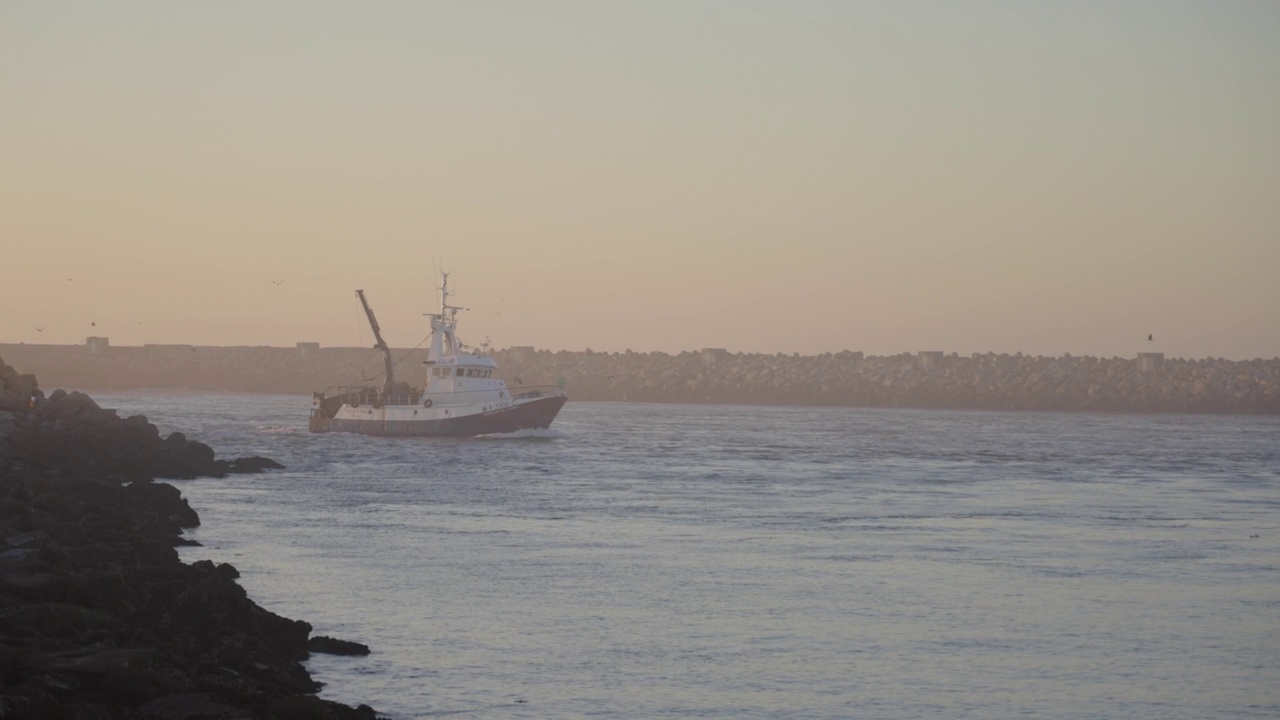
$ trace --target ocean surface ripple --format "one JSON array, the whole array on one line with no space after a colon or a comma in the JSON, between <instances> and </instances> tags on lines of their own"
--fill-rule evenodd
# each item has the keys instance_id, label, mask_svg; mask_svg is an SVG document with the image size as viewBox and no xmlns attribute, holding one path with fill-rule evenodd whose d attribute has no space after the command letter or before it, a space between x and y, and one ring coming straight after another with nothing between
<instances>
[{"instance_id":1,"label":"ocean surface ripple","mask_svg":"<svg viewBox=\"0 0 1280 720\"><path fill-rule=\"evenodd\" d=\"M148 391L94 395L97 402L208 443L223 457L266 455L289 466L283 473L176 482L203 520L183 558L233 563L251 597L271 611L312 622L317 633L364 642L375 650L366 658L317 656L308 664L330 699L370 705L396 720L457 715L470 718L1134 718L1280 718L1280 417L1128 415L569 403L551 431L461 440L386 439L306 432L309 397Z\"/></svg>"}]
</instances>

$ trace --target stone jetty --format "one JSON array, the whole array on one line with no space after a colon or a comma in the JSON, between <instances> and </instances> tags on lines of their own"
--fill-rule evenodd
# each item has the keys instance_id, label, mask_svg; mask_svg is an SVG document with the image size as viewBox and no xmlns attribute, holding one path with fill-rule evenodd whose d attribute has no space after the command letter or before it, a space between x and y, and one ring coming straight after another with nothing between
<instances>
[{"instance_id":1,"label":"stone jetty","mask_svg":"<svg viewBox=\"0 0 1280 720\"><path fill-rule=\"evenodd\" d=\"M175 432L165 437L143 415L121 418L83 393L55 391L46 397L33 375L20 373L0 360L0 718L11 719L286 720L374 720L375 712L367 706L353 708L314 696L320 686L301 665L310 652L369 653L360 644L312 637L310 624L272 614L251 601L236 581L239 572L230 564L182 563L174 546L188 544L181 531L199 525L199 517L174 486L153 480L276 470L282 466L264 457L219 460L208 446Z\"/></svg>"},{"instance_id":2,"label":"stone jetty","mask_svg":"<svg viewBox=\"0 0 1280 720\"><path fill-rule=\"evenodd\" d=\"M519 347L491 351L508 383L541 384L564 383L574 401L610 401L970 409L1280 414L1280 358L1248 360L1166 358L1158 353L1141 353L1131 357L1048 356L986 353L965 356L934 350L883 356L848 351L807 356L734 353L714 348L675 353L556 351ZM305 394L335 386L380 381L383 363L378 352L370 348L329 348L306 342L294 347L114 346L97 337L92 345L0 345L0 354L23 371L37 370L60 386L88 390L187 388L192 390L289 393ZM420 383L425 350L393 350L398 380Z\"/></svg>"}]
</instances>

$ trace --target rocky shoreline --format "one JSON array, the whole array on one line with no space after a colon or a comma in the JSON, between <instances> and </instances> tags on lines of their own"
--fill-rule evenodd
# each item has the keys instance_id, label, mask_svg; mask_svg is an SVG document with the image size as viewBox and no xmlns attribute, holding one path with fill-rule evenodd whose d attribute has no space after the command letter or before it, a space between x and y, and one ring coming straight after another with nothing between
<instances>
[{"instance_id":1,"label":"rocky shoreline","mask_svg":"<svg viewBox=\"0 0 1280 720\"><path fill-rule=\"evenodd\" d=\"M165 437L142 415L122 419L81 393L56 391L45 398L33 374L20 374L0 360L0 718L168 720L375 720L375 712L366 705L354 708L314 696L320 687L301 664L311 652L367 654L369 649L356 643L311 636L311 625L266 611L246 596L233 565L203 561L187 564L178 559L183 529L199 526L199 517L176 488L155 478L188 478L270 470L282 466L264 457L218 460L210 447L176 432Z\"/></svg>"},{"instance_id":2,"label":"rocky shoreline","mask_svg":"<svg viewBox=\"0 0 1280 720\"><path fill-rule=\"evenodd\" d=\"M1280 414L1280 358L1247 360L1166 358L1155 352L1113 358L986 353L962 356L955 353L923 352L874 357L851 351L808 356L732 353L719 349L667 353L550 351L519 346L490 352L509 384L565 384L574 401L603 401L970 409L1201 413ZM309 394L329 387L379 381L384 366L379 352L370 348L322 348L307 342L293 348L154 345L118 348L96 337L87 345L0 345L0 354L20 368L37 369L56 385L87 390L166 389ZM393 350L398 380L420 383L425 350Z\"/></svg>"}]
</instances>

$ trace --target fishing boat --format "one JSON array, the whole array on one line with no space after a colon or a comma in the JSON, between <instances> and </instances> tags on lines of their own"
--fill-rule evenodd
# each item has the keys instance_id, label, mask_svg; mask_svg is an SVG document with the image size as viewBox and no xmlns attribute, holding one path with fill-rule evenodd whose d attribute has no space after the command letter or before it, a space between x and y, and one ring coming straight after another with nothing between
<instances>
[{"instance_id":1,"label":"fishing boat","mask_svg":"<svg viewBox=\"0 0 1280 720\"><path fill-rule=\"evenodd\" d=\"M383 436L443 436L462 437L548 428L568 398L563 386L520 385L514 391L496 376L498 365L486 352L466 347L457 338L457 312L466 309L449 304L448 273L442 273L440 311L430 315L431 336L423 383L419 387L395 381L392 355L362 289L356 291L384 360L385 374L383 385L333 387L313 394L309 427L311 432L345 432Z\"/></svg>"}]
</instances>

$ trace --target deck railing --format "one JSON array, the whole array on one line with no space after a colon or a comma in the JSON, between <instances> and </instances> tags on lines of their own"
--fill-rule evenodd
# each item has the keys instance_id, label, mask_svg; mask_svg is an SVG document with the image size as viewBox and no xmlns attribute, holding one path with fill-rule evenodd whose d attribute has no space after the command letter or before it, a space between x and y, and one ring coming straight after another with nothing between
<instances>
[{"instance_id":1,"label":"deck railing","mask_svg":"<svg viewBox=\"0 0 1280 720\"><path fill-rule=\"evenodd\" d=\"M547 385L525 386L521 385L514 388L508 388L511 394L513 399L527 399L545 397L560 397L566 395L566 391L562 386L552 385Z\"/></svg>"}]
</instances>

